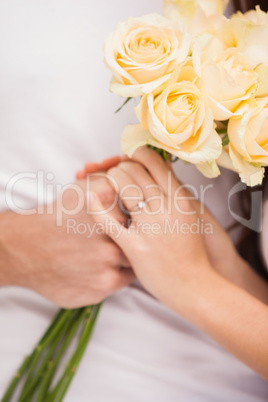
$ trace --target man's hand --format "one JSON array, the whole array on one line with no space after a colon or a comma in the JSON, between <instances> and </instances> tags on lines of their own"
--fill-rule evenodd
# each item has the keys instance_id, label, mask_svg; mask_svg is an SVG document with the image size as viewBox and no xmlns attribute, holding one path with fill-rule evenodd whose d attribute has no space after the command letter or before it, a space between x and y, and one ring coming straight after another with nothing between
<instances>
[{"instance_id":1,"label":"man's hand","mask_svg":"<svg viewBox=\"0 0 268 402\"><path fill-rule=\"evenodd\" d=\"M77 192L72 189L66 190L53 204L48 206L44 214L28 216L20 215L11 212L0 215L0 226L5 230L0 230L0 245L1 249L0 274L2 271L2 284L26 287L34 290L58 305L67 308L74 308L97 303L134 280L134 274L120 248L103 233L100 227L94 226L94 220L87 212L86 182L82 180L74 186L81 189ZM105 179L94 180L90 188L98 193L104 204L110 206L114 200L114 191ZM112 212L116 218L123 223L127 218L116 205ZM76 211L78 199L84 198L84 203L81 209Z\"/></svg>"}]
</instances>

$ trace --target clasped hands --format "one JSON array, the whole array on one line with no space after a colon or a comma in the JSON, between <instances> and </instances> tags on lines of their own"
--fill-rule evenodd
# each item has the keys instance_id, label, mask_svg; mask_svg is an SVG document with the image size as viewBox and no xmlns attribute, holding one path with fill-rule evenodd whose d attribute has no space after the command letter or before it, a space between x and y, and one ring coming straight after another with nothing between
<instances>
[{"instance_id":1,"label":"clasped hands","mask_svg":"<svg viewBox=\"0 0 268 402\"><path fill-rule=\"evenodd\" d=\"M67 188L53 203L47 206L44 213L30 216L10 214L6 217L8 224L5 234L5 243L9 251L7 264L10 268L2 280L3 285L14 285L32 289L61 307L74 308L97 303L129 284L137 277L150 294L180 313L186 309L176 306L186 300L193 300L201 291L201 282L209 286L210 280L216 272L234 282L245 283L233 272L245 272L233 269L238 266L246 264L238 255L229 237L216 220L185 187L176 179L171 166L167 163L153 150L143 147L135 152L132 159L115 157L98 164L87 163L84 170L78 173L76 186L85 200L81 208L75 212L75 207L79 201L77 197L78 193ZM70 219L78 225L87 225L91 230L91 235L83 234L67 229ZM200 218L212 228L209 233L189 230ZM89 178L91 183L91 193L88 195L87 184ZM145 200L145 206L141 209L137 208L138 203ZM99 173L94 178L88 173ZM246 267L246 277L251 277ZM250 288L254 280L249 280ZM113 203L117 195L118 202Z\"/></svg>"},{"instance_id":2,"label":"clasped hands","mask_svg":"<svg viewBox=\"0 0 268 402\"><path fill-rule=\"evenodd\" d=\"M104 194L93 189L89 198L89 208L95 222L102 227L106 235L118 246L125 256L135 275L150 293L169 307L181 313L185 308L185 301L197 294L202 281L208 282L211 275L217 271L221 271L221 264L226 262L234 266L240 259L229 237L212 215L200 203L176 178L170 165L164 162L160 156L153 150L144 147L137 150L131 160L115 158L106 161L101 165L88 164L78 175L78 179L84 178L89 173L93 173L100 169L107 171L107 183L119 197L119 201L115 210L110 211L106 204ZM201 218L206 224L210 224L210 231L202 233L198 230L192 231L191 226L197 225ZM118 205L124 214L125 220L118 213Z\"/></svg>"},{"instance_id":3,"label":"clasped hands","mask_svg":"<svg viewBox=\"0 0 268 402\"><path fill-rule=\"evenodd\" d=\"M3 259L0 283L5 286L18 286L31 289L63 308L74 308L98 303L138 278L148 292L165 305L205 332L258 373L267 379L267 320L268 290L267 285L238 254L229 236L207 209L176 178L171 167L153 150L143 147L135 152L132 159L115 157L98 164L87 164L84 170L77 174L77 182L65 189L54 202L44 207L44 213L30 215L8 212L2 216L2 253ZM67 230L70 219L78 226L90 227L90 234ZM210 227L208 231L197 230L199 218ZM245 333L249 334L245 342L240 342ZM88 178L91 184L88 192ZM254 317L254 326L250 324Z\"/></svg>"}]
</instances>

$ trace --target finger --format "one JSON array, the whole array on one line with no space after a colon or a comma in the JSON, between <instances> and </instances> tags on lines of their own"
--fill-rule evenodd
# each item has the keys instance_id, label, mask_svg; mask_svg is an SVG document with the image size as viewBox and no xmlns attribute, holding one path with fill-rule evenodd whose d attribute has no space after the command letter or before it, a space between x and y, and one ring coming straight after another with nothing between
<instances>
[{"instance_id":1,"label":"finger","mask_svg":"<svg viewBox=\"0 0 268 402\"><path fill-rule=\"evenodd\" d=\"M145 168L145 167L138 163L133 162L129 161L130 162L121 162L117 167L122 170L130 176L132 180L133 180L143 189L144 199L149 206L152 212L156 212L160 210L164 205L165 199L164 195L163 190L160 185L156 183L152 177Z\"/></svg>"},{"instance_id":2,"label":"finger","mask_svg":"<svg viewBox=\"0 0 268 402\"><path fill-rule=\"evenodd\" d=\"M143 190L132 177L118 166L113 168L108 171L109 176L113 178L113 181L117 184L115 190L119 195L120 199L119 200L119 204L124 212L130 211L128 212L133 216L139 215L143 212L136 208L139 203L145 200L145 196ZM146 203L147 212L149 211L149 207ZM123 209L125 205L126 209Z\"/></svg>"},{"instance_id":3,"label":"finger","mask_svg":"<svg viewBox=\"0 0 268 402\"><path fill-rule=\"evenodd\" d=\"M86 174L85 170L81 170L77 172L76 175L76 180L81 180L86 178Z\"/></svg>"},{"instance_id":4,"label":"finger","mask_svg":"<svg viewBox=\"0 0 268 402\"><path fill-rule=\"evenodd\" d=\"M133 270L130 268L120 268L122 269L118 271L117 276L118 274L117 279L115 282L115 286L114 290L116 291L121 289L127 286L131 283L136 279L136 277Z\"/></svg>"},{"instance_id":5,"label":"finger","mask_svg":"<svg viewBox=\"0 0 268 402\"><path fill-rule=\"evenodd\" d=\"M127 227L129 219L129 214L125 214L118 204L118 197L111 182L107 179L107 174L105 174L105 178L98 179L91 182L89 190L93 192L93 193L97 193L99 198L103 205L116 220Z\"/></svg>"},{"instance_id":6,"label":"finger","mask_svg":"<svg viewBox=\"0 0 268 402\"><path fill-rule=\"evenodd\" d=\"M108 170L114 166L118 165L119 163L125 159L125 157L123 156L116 156L109 158L102 161L100 165L101 165L102 169L107 171Z\"/></svg>"},{"instance_id":7,"label":"finger","mask_svg":"<svg viewBox=\"0 0 268 402\"><path fill-rule=\"evenodd\" d=\"M110 169L111 167L115 166L121 162L128 159L129 158L125 155L121 156L115 156L104 160L100 163L94 163L90 162L85 165L84 169L77 172L76 175L76 179L78 180L86 178L86 174L98 172L103 170L106 171Z\"/></svg>"},{"instance_id":8,"label":"finger","mask_svg":"<svg viewBox=\"0 0 268 402\"><path fill-rule=\"evenodd\" d=\"M84 168L84 172L87 174L88 173L94 173L99 171L102 170L102 167L100 163L94 163L90 162L86 164Z\"/></svg>"},{"instance_id":9,"label":"finger","mask_svg":"<svg viewBox=\"0 0 268 402\"><path fill-rule=\"evenodd\" d=\"M131 269L131 265L128 259L125 255L120 247L111 240L113 239L108 238L108 240L112 245L112 249L110 250L114 250L110 253L109 254L109 250L107 256L109 256L111 265L115 270L119 271L123 269ZM119 221L118 219L119 223L122 223ZM114 217L113 214L112 217Z\"/></svg>"},{"instance_id":10,"label":"finger","mask_svg":"<svg viewBox=\"0 0 268 402\"><path fill-rule=\"evenodd\" d=\"M97 172L101 170L101 165L97 163L92 163L90 162L85 165L84 169L77 172L76 175L76 179L79 180L85 179L87 174L89 173L93 173Z\"/></svg>"},{"instance_id":11,"label":"finger","mask_svg":"<svg viewBox=\"0 0 268 402\"><path fill-rule=\"evenodd\" d=\"M131 267L131 265L129 261L126 256L122 253L122 256L120 260L120 265L119 269L130 269Z\"/></svg>"},{"instance_id":12,"label":"finger","mask_svg":"<svg viewBox=\"0 0 268 402\"><path fill-rule=\"evenodd\" d=\"M87 190L97 194L104 207L114 209L117 203L117 194L116 194L111 182L108 179L108 177L106 173L102 175L94 177L90 176L89 178Z\"/></svg>"},{"instance_id":13,"label":"finger","mask_svg":"<svg viewBox=\"0 0 268 402\"><path fill-rule=\"evenodd\" d=\"M140 147L134 152L132 159L138 162L144 166L149 172L157 184L161 186L167 195L169 188L170 184L173 187L178 185L178 182L175 177L169 166L156 151L147 147Z\"/></svg>"},{"instance_id":14,"label":"finger","mask_svg":"<svg viewBox=\"0 0 268 402\"><path fill-rule=\"evenodd\" d=\"M111 214L107 213L100 199L96 193L90 192L89 195L89 209L93 218L95 222L101 225L102 231L108 235L118 246L124 250L129 240L128 235L127 229L116 220Z\"/></svg>"},{"instance_id":15,"label":"finger","mask_svg":"<svg viewBox=\"0 0 268 402\"><path fill-rule=\"evenodd\" d=\"M87 163L85 166L84 171L87 173L94 173L98 171L106 171L112 167L115 166L126 158L125 156L113 156L115 157L108 158L104 160L100 163Z\"/></svg>"}]
</instances>

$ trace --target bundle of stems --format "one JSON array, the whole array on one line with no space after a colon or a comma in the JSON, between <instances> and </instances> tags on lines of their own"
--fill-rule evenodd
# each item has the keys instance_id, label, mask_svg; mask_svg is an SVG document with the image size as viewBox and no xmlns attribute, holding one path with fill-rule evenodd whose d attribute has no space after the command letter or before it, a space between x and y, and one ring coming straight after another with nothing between
<instances>
[{"instance_id":1,"label":"bundle of stems","mask_svg":"<svg viewBox=\"0 0 268 402\"><path fill-rule=\"evenodd\" d=\"M101 305L99 304L72 310L62 309L60 310L47 330L36 346L31 354L27 356L10 383L1 401L6 402L11 401L14 394L18 386L22 386L16 401L19 402L58 402L62 401L68 389L86 349L90 339ZM64 356L77 334L79 335L76 347L58 383L51 389L54 380Z\"/></svg>"}]
</instances>

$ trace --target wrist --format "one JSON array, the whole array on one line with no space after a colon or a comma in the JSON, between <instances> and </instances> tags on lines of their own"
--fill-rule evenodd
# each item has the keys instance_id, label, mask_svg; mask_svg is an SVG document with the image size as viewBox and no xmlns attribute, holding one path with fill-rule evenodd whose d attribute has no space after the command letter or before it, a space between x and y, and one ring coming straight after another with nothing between
<instances>
[{"instance_id":1,"label":"wrist","mask_svg":"<svg viewBox=\"0 0 268 402\"><path fill-rule=\"evenodd\" d=\"M229 280L234 274L238 270L235 268L239 266L244 262L242 259L235 248L231 248L233 249L230 249L225 257L221 254L218 259L212 262L213 268L215 271L223 277Z\"/></svg>"},{"instance_id":2,"label":"wrist","mask_svg":"<svg viewBox=\"0 0 268 402\"><path fill-rule=\"evenodd\" d=\"M0 286L5 286L12 285L10 275L11 259L8 251L5 244L3 242L1 238L0 245Z\"/></svg>"},{"instance_id":3,"label":"wrist","mask_svg":"<svg viewBox=\"0 0 268 402\"><path fill-rule=\"evenodd\" d=\"M199 321L203 319L204 310L206 310L207 306L213 306L213 294L215 289L219 288L222 280L225 281L218 273L214 271L212 267L208 263L204 266L200 266L198 272L197 276L186 284L187 285L183 284L181 293L179 295L176 299L173 308L173 310L182 316L189 321L197 325L199 324Z\"/></svg>"}]
</instances>

